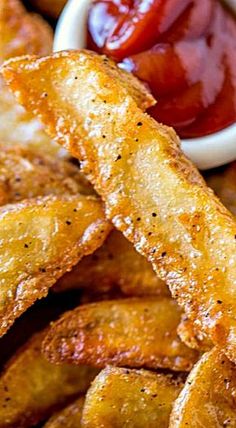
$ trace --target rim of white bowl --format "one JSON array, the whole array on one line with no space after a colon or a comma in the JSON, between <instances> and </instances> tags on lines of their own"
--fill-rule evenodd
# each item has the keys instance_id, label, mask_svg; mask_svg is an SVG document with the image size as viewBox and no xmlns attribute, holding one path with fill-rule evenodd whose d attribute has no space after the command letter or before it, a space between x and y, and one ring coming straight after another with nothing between
<instances>
[{"instance_id":1,"label":"rim of white bowl","mask_svg":"<svg viewBox=\"0 0 236 428\"><path fill-rule=\"evenodd\" d=\"M236 159L236 124L234 124L220 131L204 137L181 140L181 146L184 152L195 164L200 170L208 169L222 165L232 161ZM64 9L58 21L54 38L54 52L58 51L72 49L81 49L85 47L86 43L86 23L88 10L91 0L69 0ZM225 0L235 12L236 12L236 0Z\"/></svg>"}]
</instances>

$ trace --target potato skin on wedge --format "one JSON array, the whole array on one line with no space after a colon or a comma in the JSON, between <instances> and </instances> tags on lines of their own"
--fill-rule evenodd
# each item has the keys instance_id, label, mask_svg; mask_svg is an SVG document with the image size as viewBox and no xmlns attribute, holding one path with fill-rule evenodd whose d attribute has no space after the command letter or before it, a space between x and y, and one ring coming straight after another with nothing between
<instances>
[{"instance_id":1,"label":"potato skin on wedge","mask_svg":"<svg viewBox=\"0 0 236 428\"><path fill-rule=\"evenodd\" d=\"M198 171L185 157L179 148L179 140L173 130L157 123L141 111L125 86L119 79L114 79L109 61L93 53L82 51L78 52L63 52L44 59L24 58L9 62L2 70L7 82L25 107L39 116L47 126L50 133L75 156L79 158L86 173L105 202L107 215L117 227L153 265L160 276L170 287L173 295L184 308L189 319L195 323L198 330L224 349L230 359L236 362L236 224L234 218L223 206L206 185Z\"/></svg>"},{"instance_id":2,"label":"potato skin on wedge","mask_svg":"<svg viewBox=\"0 0 236 428\"><path fill-rule=\"evenodd\" d=\"M133 245L118 231L114 230L110 234L102 246L94 253L82 259L70 272L66 274L58 281L53 290L59 292L75 289L82 289L92 296L96 296L102 293L107 293L115 291L120 292L127 296L156 295L169 296L169 291L166 285L155 273L150 263L134 249Z\"/></svg>"},{"instance_id":3,"label":"potato skin on wedge","mask_svg":"<svg viewBox=\"0 0 236 428\"><path fill-rule=\"evenodd\" d=\"M98 372L94 369L82 366L78 367L66 364L58 366L50 364L41 353L41 347L42 341L45 336L45 331L34 335L10 360L3 371L0 377L0 428L28 428L50 416L53 411L61 407L74 397L85 392L89 386L91 381Z\"/></svg>"},{"instance_id":4,"label":"potato skin on wedge","mask_svg":"<svg viewBox=\"0 0 236 428\"><path fill-rule=\"evenodd\" d=\"M96 377L87 393L82 418L82 428L119 428L123 427L132 428L168 428L169 424L169 418L173 403L177 397L183 385L181 377L175 379L170 375L166 375L150 372L146 370L134 370L122 368L111 367L107 367Z\"/></svg>"},{"instance_id":5,"label":"potato skin on wedge","mask_svg":"<svg viewBox=\"0 0 236 428\"><path fill-rule=\"evenodd\" d=\"M209 352L204 354L192 370L188 377L184 387L174 405L171 417L170 428L187 428L185 427L197 428L208 427L206 428L224 427L231 428L236 427L236 405L235 401L236 385L236 368L234 364L228 360L219 348L215 347Z\"/></svg>"},{"instance_id":6,"label":"potato skin on wedge","mask_svg":"<svg viewBox=\"0 0 236 428\"><path fill-rule=\"evenodd\" d=\"M84 397L81 397L75 401L74 402L52 416L44 426L44 428L81 428L81 422L82 412L84 404Z\"/></svg>"},{"instance_id":7,"label":"potato skin on wedge","mask_svg":"<svg viewBox=\"0 0 236 428\"><path fill-rule=\"evenodd\" d=\"M101 368L109 364L131 367L157 368L162 367L180 371L189 370L198 357L198 353L186 347L177 336L177 327L180 320L181 311L173 300L169 298L152 299L145 297L141 299L126 299L106 301L83 305L64 314L59 320L52 324L43 345L43 350L47 358L53 362L67 362L77 364L86 364Z\"/></svg>"},{"instance_id":8,"label":"potato skin on wedge","mask_svg":"<svg viewBox=\"0 0 236 428\"><path fill-rule=\"evenodd\" d=\"M65 197L53 196L43 197L29 200L16 204L10 204L0 208L0 234L1 246L0 255L1 259L0 280L0 335L3 335L12 324L14 320L38 299L46 295L49 289L59 277L72 268L83 256L92 252L102 244L110 229L110 225L106 221L100 201L94 197L78 195Z\"/></svg>"}]
</instances>

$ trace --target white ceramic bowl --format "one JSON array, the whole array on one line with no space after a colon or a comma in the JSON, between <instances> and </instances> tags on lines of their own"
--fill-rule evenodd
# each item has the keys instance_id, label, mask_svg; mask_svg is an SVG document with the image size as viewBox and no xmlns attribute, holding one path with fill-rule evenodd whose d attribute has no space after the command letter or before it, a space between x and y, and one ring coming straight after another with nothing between
<instances>
[{"instance_id":1,"label":"white ceramic bowl","mask_svg":"<svg viewBox=\"0 0 236 428\"><path fill-rule=\"evenodd\" d=\"M231 161L236 160L236 124L235 124L223 130L205 137L182 140L182 148L185 153L196 165L199 169L207 169L222 165ZM91 0L69 0L62 13L58 22L55 34L54 43L54 51L59 51L69 49L80 49L85 47L86 41L86 25L88 8ZM236 0L225 0L235 13L236 13Z\"/></svg>"}]
</instances>

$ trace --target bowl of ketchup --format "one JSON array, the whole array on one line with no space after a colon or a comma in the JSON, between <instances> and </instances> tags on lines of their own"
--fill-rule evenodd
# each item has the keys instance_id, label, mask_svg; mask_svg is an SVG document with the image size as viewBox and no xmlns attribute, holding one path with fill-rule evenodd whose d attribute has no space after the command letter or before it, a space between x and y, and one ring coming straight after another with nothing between
<instances>
[{"instance_id":1,"label":"bowl of ketchup","mask_svg":"<svg viewBox=\"0 0 236 428\"><path fill-rule=\"evenodd\" d=\"M59 21L54 42L54 50L61 50L71 48L87 48L107 55L115 60L120 68L132 73L145 83L157 100L157 104L147 112L158 121L173 127L181 138L183 150L200 168L204 169L217 166L236 159L236 22L234 14L218 0L92 0L70 0L67 5ZM230 4L236 9L236 0L230 0Z\"/></svg>"}]
</instances>

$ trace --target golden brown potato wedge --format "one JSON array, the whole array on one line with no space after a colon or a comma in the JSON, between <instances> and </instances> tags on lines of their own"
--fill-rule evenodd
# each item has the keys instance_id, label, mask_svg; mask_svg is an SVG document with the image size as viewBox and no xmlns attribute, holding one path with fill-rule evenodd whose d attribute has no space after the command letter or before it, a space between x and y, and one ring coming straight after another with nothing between
<instances>
[{"instance_id":1,"label":"golden brown potato wedge","mask_svg":"<svg viewBox=\"0 0 236 428\"><path fill-rule=\"evenodd\" d=\"M151 264L133 248L132 244L119 232L115 230L113 230L102 246L93 254L82 259L78 265L60 279L54 288L55 291L62 291L80 288L86 290L88 293L96 295L100 293L112 292L113 290L120 291L125 295L133 296L144 295L169 295L168 289L164 282L159 279L153 270Z\"/></svg>"},{"instance_id":2,"label":"golden brown potato wedge","mask_svg":"<svg viewBox=\"0 0 236 428\"><path fill-rule=\"evenodd\" d=\"M16 144L20 144L24 147L28 147L35 148L43 153L48 153L54 156L61 155L65 156L65 151L59 149L57 144L51 140L45 132L43 127L38 120L35 119L28 113L17 103L13 96L0 77L0 141L5 143L6 146L15 146Z\"/></svg>"},{"instance_id":3,"label":"golden brown potato wedge","mask_svg":"<svg viewBox=\"0 0 236 428\"><path fill-rule=\"evenodd\" d=\"M87 389L91 381L98 372L94 369L82 366L78 367L64 364L59 366L53 365L46 360L41 353L41 347L42 341L45 336L45 331L34 335L17 353L8 363L0 377L0 428L26 428L31 426L48 417L51 413L67 403L71 399L79 394L83 394Z\"/></svg>"},{"instance_id":4,"label":"golden brown potato wedge","mask_svg":"<svg viewBox=\"0 0 236 428\"><path fill-rule=\"evenodd\" d=\"M82 412L84 404L84 397L81 397L75 401L74 402L52 416L44 426L44 428L81 428L81 422Z\"/></svg>"},{"instance_id":5,"label":"golden brown potato wedge","mask_svg":"<svg viewBox=\"0 0 236 428\"><path fill-rule=\"evenodd\" d=\"M93 294L103 293L119 287L124 294L132 295L159 294L169 295L167 287L155 274L150 263L142 256L138 254L130 243L123 236L120 232L114 231L110 235L102 247L95 254L86 257L70 272L66 274L56 286L56 291L62 291L74 288L82 288ZM82 175L77 167L66 159L54 158L35 149L24 148L18 146L8 148L0 143L0 205L38 196L53 194L90 194L94 192L91 186Z\"/></svg>"},{"instance_id":6,"label":"golden brown potato wedge","mask_svg":"<svg viewBox=\"0 0 236 428\"><path fill-rule=\"evenodd\" d=\"M30 0L30 3L35 7L42 13L47 15L53 18L57 18L61 12L63 8L67 2L67 0Z\"/></svg>"},{"instance_id":7,"label":"golden brown potato wedge","mask_svg":"<svg viewBox=\"0 0 236 428\"><path fill-rule=\"evenodd\" d=\"M97 191L105 201L107 215L144 256L150 260L160 276L169 285L174 296L185 309L188 316L199 330L224 349L230 359L236 362L236 224L233 217L213 194L196 169L184 156L179 147L179 140L173 130L159 124L140 110L121 79L110 78L114 75L108 60L87 51L73 52L58 53L45 59L24 58L9 62L2 71L7 82L25 107L39 116L47 126L50 133L75 156L82 161L83 169L95 186Z\"/></svg>"},{"instance_id":8,"label":"golden brown potato wedge","mask_svg":"<svg viewBox=\"0 0 236 428\"><path fill-rule=\"evenodd\" d=\"M1 259L0 282L1 293L0 300L0 334L3 335L12 324L14 320L38 299L46 295L50 286L52 286L60 276L75 265L81 257L92 252L101 245L110 229L109 225L104 216L100 202L93 196L78 196L58 197L54 196L28 200L24 202L12 205L10 204L0 208L0 234L1 246L0 255Z\"/></svg>"},{"instance_id":9,"label":"golden brown potato wedge","mask_svg":"<svg viewBox=\"0 0 236 428\"><path fill-rule=\"evenodd\" d=\"M206 179L208 184L215 192L225 206L236 216L236 162L233 162L225 167L217 170L212 173L208 173Z\"/></svg>"},{"instance_id":10,"label":"golden brown potato wedge","mask_svg":"<svg viewBox=\"0 0 236 428\"><path fill-rule=\"evenodd\" d=\"M52 30L48 24L39 16L34 14L28 13L22 4L20 0L1 0L0 5L0 63L9 58L25 54L32 54L45 55L51 52L52 48L52 41L53 35Z\"/></svg>"},{"instance_id":11,"label":"golden brown potato wedge","mask_svg":"<svg viewBox=\"0 0 236 428\"><path fill-rule=\"evenodd\" d=\"M170 428L197 428L208 427L206 428L226 427L231 428L236 427L236 405L235 401L236 381L236 368L234 364L230 362L220 349L216 347L209 352L203 355L191 372L186 382L184 387L175 403L171 417Z\"/></svg>"},{"instance_id":12,"label":"golden brown potato wedge","mask_svg":"<svg viewBox=\"0 0 236 428\"><path fill-rule=\"evenodd\" d=\"M80 293L71 292L67 293L51 293L45 298L39 300L17 319L5 335L0 338L0 373L7 362L15 353L15 352L31 338L33 334L46 328L50 322L57 319L63 313L74 308L80 304L81 300Z\"/></svg>"},{"instance_id":13,"label":"golden brown potato wedge","mask_svg":"<svg viewBox=\"0 0 236 428\"><path fill-rule=\"evenodd\" d=\"M53 36L51 28L41 17L28 13L19 0L0 0L0 64L6 59L17 55L26 54L35 54L44 55L51 53ZM8 145L21 144L24 146L30 146L39 148L43 153L48 152L54 155L63 152L58 150L58 145L52 142L45 132L43 126L20 106L16 103L15 99L5 85L2 79L0 79L0 140Z\"/></svg>"},{"instance_id":14,"label":"golden brown potato wedge","mask_svg":"<svg viewBox=\"0 0 236 428\"><path fill-rule=\"evenodd\" d=\"M86 364L102 368L109 364L131 367L143 367L155 369L159 367L182 371L190 369L198 356L197 352L186 347L177 336L177 327L180 320L181 312L177 305L171 298L159 298L125 299L99 302L80 306L72 311L65 313L59 320L52 324L44 343L43 350L48 359L53 362L65 362L77 364Z\"/></svg>"},{"instance_id":15,"label":"golden brown potato wedge","mask_svg":"<svg viewBox=\"0 0 236 428\"><path fill-rule=\"evenodd\" d=\"M107 367L96 377L87 393L82 418L82 428L120 428L124 427L129 428L168 428L169 424L169 418L174 401L178 395L183 384L181 378L174 379L171 375L166 375L154 373L146 370L134 370L112 367Z\"/></svg>"},{"instance_id":16,"label":"golden brown potato wedge","mask_svg":"<svg viewBox=\"0 0 236 428\"><path fill-rule=\"evenodd\" d=\"M25 148L21 146L8 147L0 143L0 205L16 202L38 196L74 194L75 195L79 193L88 195L93 193L92 187L81 174L78 168L66 159L50 156L35 149Z\"/></svg>"}]
</instances>

